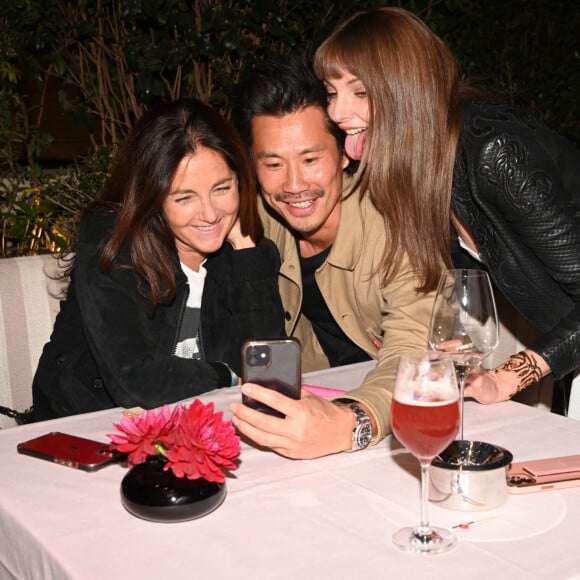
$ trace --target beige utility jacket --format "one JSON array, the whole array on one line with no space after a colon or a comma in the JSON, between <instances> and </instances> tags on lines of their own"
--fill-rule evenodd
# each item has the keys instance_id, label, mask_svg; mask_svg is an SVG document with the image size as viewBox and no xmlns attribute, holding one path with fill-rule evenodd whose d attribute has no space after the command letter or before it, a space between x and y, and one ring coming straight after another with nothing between
<instances>
[{"instance_id":1,"label":"beige utility jacket","mask_svg":"<svg viewBox=\"0 0 580 580\"><path fill-rule=\"evenodd\" d=\"M399 356L405 350L426 349L429 323L435 293L425 294L416 292L417 280L405 258L397 275L387 287L383 287L380 269L386 240L385 221L376 209L367 194L360 199L358 191L348 194L345 188L338 233L327 260L320 266L315 275L319 288L335 320L347 336L377 362L376 368L369 372L361 386L349 392L348 398L364 403L376 418L379 433L371 443L376 443L390 432L390 409L395 377ZM300 263L294 236L284 225L262 206L260 210L266 234L278 247L282 262L279 277L279 288L286 315L286 333L301 340L303 353L302 358L303 372L327 368L329 364L308 319L300 313L302 300L302 285Z\"/></svg>"}]
</instances>

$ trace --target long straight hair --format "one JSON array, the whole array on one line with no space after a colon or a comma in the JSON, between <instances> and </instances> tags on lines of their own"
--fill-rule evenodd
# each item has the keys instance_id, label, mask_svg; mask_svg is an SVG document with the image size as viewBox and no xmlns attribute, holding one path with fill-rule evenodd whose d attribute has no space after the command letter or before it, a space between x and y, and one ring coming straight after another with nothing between
<instances>
[{"instance_id":1,"label":"long straight hair","mask_svg":"<svg viewBox=\"0 0 580 580\"><path fill-rule=\"evenodd\" d=\"M324 79L339 78L342 69L357 77L365 86L369 103L369 132L357 173L362 192L368 189L377 208L386 219L389 241L385 250L383 266L385 284L392 280L406 252L419 280L418 291L427 292L436 288L444 264L450 267L450 206L454 163L460 129L459 81L454 57L442 41L415 15L402 9L387 7L357 13L336 28L317 50L314 59L314 70L318 77Z\"/></svg>"},{"instance_id":2,"label":"long straight hair","mask_svg":"<svg viewBox=\"0 0 580 580\"><path fill-rule=\"evenodd\" d=\"M169 192L177 167L183 158L195 155L199 147L208 148L219 153L238 178L240 227L242 234L248 235L256 242L263 237L263 227L257 212L257 189L252 163L242 139L229 121L208 106L194 99L182 99L159 107L146 114L136 123L122 149L102 198L97 205L115 209L119 214L114 230L104 246L98 265L105 273L117 268L132 268L140 278L142 292L151 302L154 310L159 303L168 303L175 297L176 279L174 266L175 242L173 234L161 216L162 205ZM123 246L127 246L131 257L131 264L119 264L116 259Z\"/></svg>"}]
</instances>

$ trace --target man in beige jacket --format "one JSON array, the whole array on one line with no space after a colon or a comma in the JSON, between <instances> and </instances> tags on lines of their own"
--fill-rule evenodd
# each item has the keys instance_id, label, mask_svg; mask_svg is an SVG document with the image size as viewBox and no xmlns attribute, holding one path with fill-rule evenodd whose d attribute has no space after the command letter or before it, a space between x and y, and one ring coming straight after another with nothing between
<instances>
[{"instance_id":1,"label":"man in beige jacket","mask_svg":"<svg viewBox=\"0 0 580 580\"><path fill-rule=\"evenodd\" d=\"M428 328L434 295L417 293L418 280L405 262L393 281L384 287L380 264L387 238L386 224L366 193L362 197L343 173L349 162L343 152L341 135L325 113L325 90L302 59L290 56L284 61L268 64L249 72L242 82L234 118L251 151L263 197L262 215L266 235L277 244L282 261L279 277L279 287L286 314L286 334L298 338L302 345L303 372L372 359L378 362L360 386L331 402L305 391L298 402L272 390L249 384L242 386L243 393L282 412L287 418L281 419L260 413L241 404L232 404L233 422L240 431L257 443L292 458L311 458L341 451L361 449L390 433L390 406L398 359L403 350L426 349Z\"/></svg>"}]
</instances>

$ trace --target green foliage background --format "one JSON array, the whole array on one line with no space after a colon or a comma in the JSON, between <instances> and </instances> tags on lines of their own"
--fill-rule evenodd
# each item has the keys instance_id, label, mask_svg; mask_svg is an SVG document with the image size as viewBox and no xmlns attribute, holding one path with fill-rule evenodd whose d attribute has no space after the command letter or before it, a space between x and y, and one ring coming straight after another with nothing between
<instances>
[{"instance_id":1,"label":"green foliage background","mask_svg":"<svg viewBox=\"0 0 580 580\"><path fill-rule=\"evenodd\" d=\"M300 50L310 55L334 26L352 13L372 6L397 5L417 13L454 50L463 79L488 88L535 112L574 141L580 144L580 50L578 35L580 10L575 0L415 0L394 2L326 0L131 0L13 0L0 12L0 218L2 238L1 255L57 250L66 246L66 223L77 210L100 193L111 154L137 118L149 105L183 96L195 96L227 113L228 98L242 68L282 51ZM62 109L75 118L77 125L90 128L92 152L60 172L47 174L39 163L53 136L43 134L44 94L50 80L59 82L59 99ZM34 101L25 89L35 83L41 96Z\"/></svg>"}]
</instances>

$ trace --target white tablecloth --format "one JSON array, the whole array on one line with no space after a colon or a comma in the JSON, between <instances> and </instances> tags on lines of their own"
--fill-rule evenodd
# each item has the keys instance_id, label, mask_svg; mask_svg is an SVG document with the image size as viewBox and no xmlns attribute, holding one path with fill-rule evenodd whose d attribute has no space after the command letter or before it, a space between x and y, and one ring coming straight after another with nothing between
<instances>
[{"instance_id":1,"label":"white tablecloth","mask_svg":"<svg viewBox=\"0 0 580 580\"><path fill-rule=\"evenodd\" d=\"M466 530L458 529L459 545L449 553L427 557L404 553L392 545L391 536L397 528L419 522L419 471L417 461L390 436L374 447L354 454L345 453L310 461L295 461L243 444L241 466L227 482L228 494L224 503L214 512L201 519L175 524L150 523L131 516L120 504L119 487L126 468L116 464L94 473L82 472L16 453L16 443L55 429L104 441L122 415L120 408L0 431L0 578L43 580L94 580L179 578L324 579L442 578L485 579L569 578L580 577L580 488L509 497L507 504L491 512L454 512L429 504L431 523L450 527L471 520L479 521ZM579 453L580 422L511 402L490 406L466 402L466 438L488 441L510 449L517 460ZM359 383L365 364L305 375L305 382L331 387L351 387ZM240 398L239 387L211 392L202 399L215 401L217 409L227 410L229 402Z\"/></svg>"}]
</instances>

